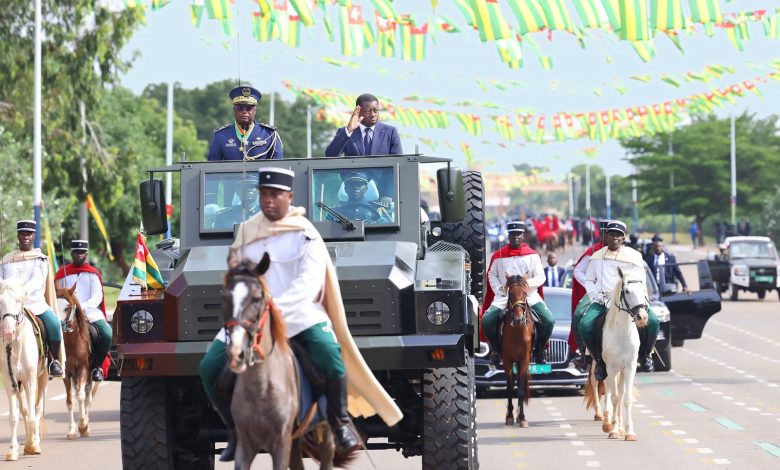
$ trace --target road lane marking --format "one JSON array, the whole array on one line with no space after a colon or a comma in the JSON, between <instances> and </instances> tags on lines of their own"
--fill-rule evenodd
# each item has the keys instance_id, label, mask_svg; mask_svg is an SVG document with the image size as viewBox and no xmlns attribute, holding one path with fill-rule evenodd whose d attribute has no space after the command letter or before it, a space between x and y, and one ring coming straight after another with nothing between
<instances>
[{"instance_id":1,"label":"road lane marking","mask_svg":"<svg viewBox=\"0 0 780 470\"><path fill-rule=\"evenodd\" d=\"M63 400L66 398L66 394L62 393L64 394L57 395L55 396L50 398L51 401L58 401Z\"/></svg>"},{"instance_id":2,"label":"road lane marking","mask_svg":"<svg viewBox=\"0 0 780 470\"><path fill-rule=\"evenodd\" d=\"M571 445L574 446L583 446L585 445L584 441L570 441Z\"/></svg>"},{"instance_id":3,"label":"road lane marking","mask_svg":"<svg viewBox=\"0 0 780 470\"><path fill-rule=\"evenodd\" d=\"M600 467L600 462L596 461L586 461L586 467L590 467L592 468L596 467Z\"/></svg>"},{"instance_id":4,"label":"road lane marking","mask_svg":"<svg viewBox=\"0 0 780 470\"><path fill-rule=\"evenodd\" d=\"M699 459L701 463L708 464L727 465L732 464L730 463L732 462L727 459L719 458L716 458L712 459Z\"/></svg>"},{"instance_id":5,"label":"road lane marking","mask_svg":"<svg viewBox=\"0 0 780 470\"><path fill-rule=\"evenodd\" d=\"M522 457L526 456L526 452L524 451L515 451L511 454L516 457Z\"/></svg>"},{"instance_id":6,"label":"road lane marking","mask_svg":"<svg viewBox=\"0 0 780 470\"><path fill-rule=\"evenodd\" d=\"M679 439L675 439L675 443L680 444L698 444L699 442L697 439L693 438L683 438Z\"/></svg>"},{"instance_id":7,"label":"road lane marking","mask_svg":"<svg viewBox=\"0 0 780 470\"><path fill-rule=\"evenodd\" d=\"M683 406L691 411L696 412L703 412L707 410L703 407L695 403L691 402L685 402L687 403L683 403Z\"/></svg>"},{"instance_id":8,"label":"road lane marking","mask_svg":"<svg viewBox=\"0 0 780 470\"><path fill-rule=\"evenodd\" d=\"M578 456L593 456L596 454L591 450L578 450L577 452Z\"/></svg>"},{"instance_id":9,"label":"road lane marking","mask_svg":"<svg viewBox=\"0 0 780 470\"><path fill-rule=\"evenodd\" d=\"M733 431L744 430L744 428L733 421L727 418L723 417L718 417L713 419L728 430Z\"/></svg>"},{"instance_id":10,"label":"road lane marking","mask_svg":"<svg viewBox=\"0 0 780 470\"><path fill-rule=\"evenodd\" d=\"M567 437L577 437L578 434L574 432L567 432L563 434Z\"/></svg>"},{"instance_id":11,"label":"road lane marking","mask_svg":"<svg viewBox=\"0 0 780 470\"><path fill-rule=\"evenodd\" d=\"M562 429L570 429L572 428L571 424L561 424L558 426Z\"/></svg>"},{"instance_id":12,"label":"road lane marking","mask_svg":"<svg viewBox=\"0 0 780 470\"><path fill-rule=\"evenodd\" d=\"M767 452L776 457L780 457L780 447L777 446L771 443L763 442L755 442L756 446L757 445L763 450Z\"/></svg>"},{"instance_id":13,"label":"road lane marking","mask_svg":"<svg viewBox=\"0 0 780 470\"><path fill-rule=\"evenodd\" d=\"M686 452L690 454L713 454L714 452L709 448L686 448Z\"/></svg>"}]
</instances>

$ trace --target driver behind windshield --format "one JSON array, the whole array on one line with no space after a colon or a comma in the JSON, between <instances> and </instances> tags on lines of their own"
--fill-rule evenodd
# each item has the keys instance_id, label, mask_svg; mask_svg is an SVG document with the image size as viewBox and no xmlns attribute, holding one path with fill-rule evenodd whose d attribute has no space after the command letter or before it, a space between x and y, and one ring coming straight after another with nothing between
<instances>
[{"instance_id":1,"label":"driver behind windshield","mask_svg":"<svg viewBox=\"0 0 780 470\"><path fill-rule=\"evenodd\" d=\"M236 224L240 223L259 212L258 183L258 178L254 175L248 175L238 181L235 188L235 194L238 204L221 210L217 214L215 220L215 228L231 228Z\"/></svg>"},{"instance_id":2,"label":"driver behind windshield","mask_svg":"<svg viewBox=\"0 0 780 470\"><path fill-rule=\"evenodd\" d=\"M380 198L375 190L369 192L370 180L366 174L361 172L351 172L342 176L344 195L340 195L339 199L343 201L341 205L333 208L341 215L351 220L360 220L372 224L384 224L393 222L392 208L393 204L392 199L386 196ZM332 216L328 216L328 220L334 220Z\"/></svg>"}]
</instances>

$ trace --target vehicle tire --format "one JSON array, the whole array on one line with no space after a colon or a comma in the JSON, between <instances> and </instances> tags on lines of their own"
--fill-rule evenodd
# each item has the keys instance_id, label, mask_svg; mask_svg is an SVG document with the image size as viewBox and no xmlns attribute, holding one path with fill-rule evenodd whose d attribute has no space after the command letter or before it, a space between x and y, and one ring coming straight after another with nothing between
<instances>
[{"instance_id":1,"label":"vehicle tire","mask_svg":"<svg viewBox=\"0 0 780 470\"><path fill-rule=\"evenodd\" d=\"M671 339L671 345L674 347L682 347L684 344L684 339L677 339L673 337Z\"/></svg>"},{"instance_id":2,"label":"vehicle tire","mask_svg":"<svg viewBox=\"0 0 780 470\"><path fill-rule=\"evenodd\" d=\"M766 291L764 290L760 290L756 292L759 299L763 300L764 299L766 295Z\"/></svg>"},{"instance_id":3,"label":"vehicle tire","mask_svg":"<svg viewBox=\"0 0 780 470\"><path fill-rule=\"evenodd\" d=\"M462 171L463 178L466 216L462 222L456 223L441 223L441 240L457 244L463 247L469 254L471 265L471 294L475 296L481 304L483 302L486 264L486 235L484 223L484 196L482 174L478 171Z\"/></svg>"},{"instance_id":4,"label":"vehicle tire","mask_svg":"<svg viewBox=\"0 0 780 470\"><path fill-rule=\"evenodd\" d=\"M659 372L669 371L672 366L671 358L672 348L671 346L667 346L664 350L656 350L656 354L653 355L653 358L655 371L661 371Z\"/></svg>"},{"instance_id":5,"label":"vehicle tire","mask_svg":"<svg viewBox=\"0 0 780 470\"><path fill-rule=\"evenodd\" d=\"M729 299L729 300L734 301L738 300L738 297L739 291L730 281L728 285L727 295Z\"/></svg>"},{"instance_id":6,"label":"vehicle tire","mask_svg":"<svg viewBox=\"0 0 780 470\"><path fill-rule=\"evenodd\" d=\"M475 470L478 466L475 392L473 369L473 358L466 354L467 365L461 367L432 369L424 371L423 384L423 416L424 420L422 466L423 470L446 469Z\"/></svg>"},{"instance_id":7,"label":"vehicle tire","mask_svg":"<svg viewBox=\"0 0 780 470\"><path fill-rule=\"evenodd\" d=\"M181 442L176 442L174 428L174 411L176 403L172 402L166 379L154 377L124 377L121 382L120 405L120 432L123 469L132 470L136 469L171 470L187 469L210 470L214 468L214 447L184 448Z\"/></svg>"}]
</instances>

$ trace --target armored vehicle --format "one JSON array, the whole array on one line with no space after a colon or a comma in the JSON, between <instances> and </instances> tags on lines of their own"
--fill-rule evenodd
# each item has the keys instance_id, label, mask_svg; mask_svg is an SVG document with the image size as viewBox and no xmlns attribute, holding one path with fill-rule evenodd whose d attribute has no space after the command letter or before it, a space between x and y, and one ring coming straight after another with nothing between
<instances>
[{"instance_id":1,"label":"armored vehicle","mask_svg":"<svg viewBox=\"0 0 780 470\"><path fill-rule=\"evenodd\" d=\"M403 421L390 428L376 417L354 421L370 449L397 449L407 456L421 455L423 469L478 469L473 357L478 347L477 307L481 301L485 267L485 243L482 181L480 173L454 169L448 159L416 155L326 159L293 159L253 162L183 162L149 171L149 177L139 185L143 222L148 234L161 234L167 229L163 182L154 176L167 172L179 173L180 192L178 238L161 241L153 253L167 283L164 291L142 292L129 275L120 295L113 323L121 366L121 448L124 468L213 468L216 442L226 441L225 428L210 405L198 377L198 364L222 324L221 295L228 248L234 238L236 213L248 219L257 204L241 197L241 184L260 167L272 165L295 170L294 205L306 207L308 216L325 240L338 275L350 330L368 365L404 413ZM421 166L435 170L440 220L431 222L420 204Z\"/></svg>"}]
</instances>

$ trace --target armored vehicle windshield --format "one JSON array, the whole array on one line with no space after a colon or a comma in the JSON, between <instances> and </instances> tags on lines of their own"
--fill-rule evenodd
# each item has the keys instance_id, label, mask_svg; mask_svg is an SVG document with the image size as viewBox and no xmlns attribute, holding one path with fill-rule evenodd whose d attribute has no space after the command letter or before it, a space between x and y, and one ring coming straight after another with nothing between
<instances>
[{"instance_id":1,"label":"armored vehicle windshield","mask_svg":"<svg viewBox=\"0 0 780 470\"><path fill-rule=\"evenodd\" d=\"M398 222L398 179L395 165L360 169L352 168L331 168L313 169L310 177L311 185L310 190L309 211L313 222L334 221L336 217L327 210L331 209L346 218L354 221L359 220L372 227L381 227L396 226Z\"/></svg>"}]
</instances>

